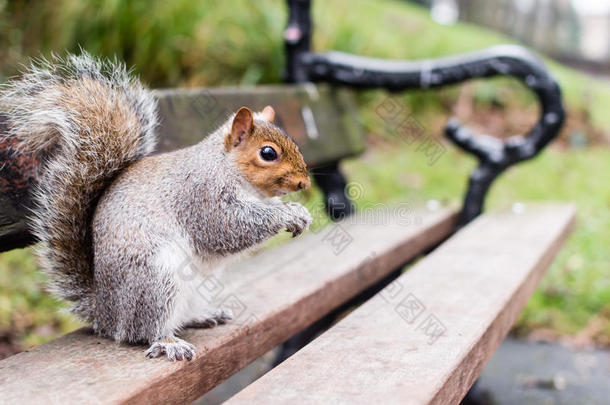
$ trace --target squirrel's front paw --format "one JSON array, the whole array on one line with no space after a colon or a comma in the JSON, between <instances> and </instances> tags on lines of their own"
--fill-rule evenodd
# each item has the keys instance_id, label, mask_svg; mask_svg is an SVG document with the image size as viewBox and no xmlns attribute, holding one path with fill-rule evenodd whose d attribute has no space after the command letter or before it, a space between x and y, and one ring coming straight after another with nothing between
<instances>
[{"instance_id":1,"label":"squirrel's front paw","mask_svg":"<svg viewBox=\"0 0 610 405\"><path fill-rule=\"evenodd\" d=\"M168 337L154 342L146 352L146 356L150 358L155 358L166 354L168 359L173 362L173 361L186 359L190 361L195 357L196 351L195 347L191 344L183 340L176 337Z\"/></svg>"},{"instance_id":2,"label":"squirrel's front paw","mask_svg":"<svg viewBox=\"0 0 610 405\"><path fill-rule=\"evenodd\" d=\"M285 202L286 206L289 210L289 215L286 226L286 231L291 232L293 237L300 235L303 231L308 229L313 220L312 216L306 208L302 205L298 203L294 202Z\"/></svg>"}]
</instances>

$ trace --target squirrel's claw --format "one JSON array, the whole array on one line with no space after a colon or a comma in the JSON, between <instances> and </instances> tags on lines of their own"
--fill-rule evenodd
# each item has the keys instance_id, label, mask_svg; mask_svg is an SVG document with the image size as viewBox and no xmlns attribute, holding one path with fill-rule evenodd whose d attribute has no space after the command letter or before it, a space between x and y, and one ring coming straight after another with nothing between
<instances>
[{"instance_id":1,"label":"squirrel's claw","mask_svg":"<svg viewBox=\"0 0 610 405\"><path fill-rule=\"evenodd\" d=\"M301 235L304 231L308 229L313 219L311 215L307 209L299 203L293 202L286 202L285 205L288 209L290 213L290 215L286 229L287 231L292 233L293 238Z\"/></svg>"},{"instance_id":2,"label":"squirrel's claw","mask_svg":"<svg viewBox=\"0 0 610 405\"><path fill-rule=\"evenodd\" d=\"M221 325L234 318L231 309L221 309L223 308L208 312L207 312L200 318L192 321L186 325L186 327L197 328L212 328L218 325Z\"/></svg>"}]
</instances>

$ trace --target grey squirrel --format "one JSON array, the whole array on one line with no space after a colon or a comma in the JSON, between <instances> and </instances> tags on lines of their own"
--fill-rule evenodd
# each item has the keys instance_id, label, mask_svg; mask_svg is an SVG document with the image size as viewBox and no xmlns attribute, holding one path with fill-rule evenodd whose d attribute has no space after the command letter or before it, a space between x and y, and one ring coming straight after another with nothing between
<instances>
[{"instance_id":1,"label":"grey squirrel","mask_svg":"<svg viewBox=\"0 0 610 405\"><path fill-rule=\"evenodd\" d=\"M169 153L150 155L155 146L156 106L154 96L119 63L98 60L85 54L36 63L20 78L11 81L0 90L0 106L7 116L9 135L18 139L20 151L36 154L42 162L34 195L33 233L41 241L38 252L42 268L51 275L53 290L61 297L73 303L71 310L82 319L91 323L96 333L122 342L150 344L145 354L150 357L166 356L171 360L191 359L196 355L194 346L176 336L182 327L209 327L231 319L231 311L212 307L195 290L196 280L186 281L176 273L187 257L210 268L219 260L257 245L284 229L296 236L308 228L312 220L308 211L298 203L280 201L279 196L309 187L310 182L304 159L295 142L272 123L275 112L270 106L255 114L243 106L217 130L196 145Z\"/></svg>"}]
</instances>

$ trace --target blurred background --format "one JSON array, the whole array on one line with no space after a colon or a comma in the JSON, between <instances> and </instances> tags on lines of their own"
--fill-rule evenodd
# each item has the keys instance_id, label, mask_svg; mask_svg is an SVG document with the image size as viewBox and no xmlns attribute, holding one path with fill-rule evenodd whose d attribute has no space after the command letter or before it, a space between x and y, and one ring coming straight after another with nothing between
<instances>
[{"instance_id":1,"label":"blurred background","mask_svg":"<svg viewBox=\"0 0 610 405\"><path fill-rule=\"evenodd\" d=\"M492 1L476 0L423 0L414 2L430 8L434 19L441 24L453 24L458 21L471 22L509 35L525 44L532 46L550 56L567 64L601 74L608 74L610 67L610 2L602 0L496 0Z\"/></svg>"},{"instance_id":2,"label":"blurred background","mask_svg":"<svg viewBox=\"0 0 610 405\"><path fill-rule=\"evenodd\" d=\"M435 0L427 1L371 0L315 1L313 6L314 50L334 49L367 56L402 59L440 57L502 43L521 43L541 53L562 87L569 116L560 137L535 160L519 165L502 176L491 191L487 207L505 207L519 201L571 200L579 203L579 224L512 331L515 337L559 342L576 347L609 347L610 337L610 0ZM0 83L15 75L30 58L86 50L95 55L123 59L150 87L249 86L266 83L280 83L284 59L282 35L288 13L282 0L233 1L61 0L0 0ZM384 124L373 110L388 96L381 91L358 92L360 118L367 131L369 147L365 157L344 163L345 174L363 185L364 194L357 204L397 200L455 202L461 200L468 174L476 162L447 145L448 152L431 167L425 156L403 145L393 129ZM503 137L526 132L535 121L539 110L532 95L514 79L492 79L431 91L415 91L395 96L431 135L440 137L447 117L455 115L481 132ZM31 249L23 249L0 254L0 358L58 336L80 325L44 289L45 277L37 272ZM320 198L314 189L308 197Z\"/></svg>"}]
</instances>

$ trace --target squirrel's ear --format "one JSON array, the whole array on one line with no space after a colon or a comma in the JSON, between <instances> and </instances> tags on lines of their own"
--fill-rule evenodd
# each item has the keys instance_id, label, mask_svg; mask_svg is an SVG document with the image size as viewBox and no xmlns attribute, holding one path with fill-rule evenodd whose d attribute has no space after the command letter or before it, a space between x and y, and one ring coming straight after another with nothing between
<instances>
[{"instance_id":1,"label":"squirrel's ear","mask_svg":"<svg viewBox=\"0 0 610 405\"><path fill-rule=\"evenodd\" d=\"M265 106L261 114L264 121L271 123L273 123L275 118L275 113L274 109L270 106Z\"/></svg>"},{"instance_id":2,"label":"squirrel's ear","mask_svg":"<svg viewBox=\"0 0 610 405\"><path fill-rule=\"evenodd\" d=\"M236 114L233 120L231 131L227 136L225 140L225 145L228 150L239 145L251 132L253 128L253 113L248 107L241 107Z\"/></svg>"}]
</instances>

